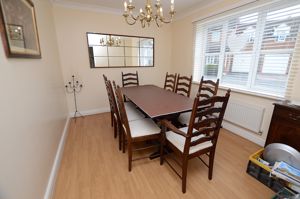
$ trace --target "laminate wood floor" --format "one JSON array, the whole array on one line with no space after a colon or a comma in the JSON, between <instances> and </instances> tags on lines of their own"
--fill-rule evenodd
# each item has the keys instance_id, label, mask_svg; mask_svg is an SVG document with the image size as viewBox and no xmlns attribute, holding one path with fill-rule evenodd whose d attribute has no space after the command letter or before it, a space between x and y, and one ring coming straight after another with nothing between
<instances>
[{"instance_id":1,"label":"laminate wood floor","mask_svg":"<svg viewBox=\"0 0 300 199\"><path fill-rule=\"evenodd\" d=\"M117 147L118 143L113 137L113 129L110 124L110 113L103 113L82 118L78 118L75 124L73 119L70 124L60 169L58 173L53 199L124 199L128 198L133 199L171 198L174 199L181 198L188 199L192 198L203 199L269 199L274 193L268 188L247 174L246 169L249 155L259 149L259 146L250 142L223 129L220 133L216 151L213 179L209 181L207 176L208 170L199 159L194 159L189 162L187 182L187 193L182 195L181 188L181 181L166 163L161 167L158 158L153 160L146 159L133 162L133 168L132 172L128 172L127 159L127 155L120 152Z\"/></svg>"}]
</instances>

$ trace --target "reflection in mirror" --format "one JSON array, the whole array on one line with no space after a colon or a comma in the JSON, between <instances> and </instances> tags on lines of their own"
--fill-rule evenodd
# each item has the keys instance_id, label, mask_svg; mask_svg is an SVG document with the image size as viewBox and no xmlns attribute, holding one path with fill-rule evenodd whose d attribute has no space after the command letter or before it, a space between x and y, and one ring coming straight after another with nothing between
<instances>
[{"instance_id":1,"label":"reflection in mirror","mask_svg":"<svg viewBox=\"0 0 300 199\"><path fill-rule=\"evenodd\" d=\"M87 33L87 37L89 54L90 64L91 68L96 68L119 67L154 67L154 38L147 38L131 36L114 35L110 34L91 33Z\"/></svg>"}]
</instances>

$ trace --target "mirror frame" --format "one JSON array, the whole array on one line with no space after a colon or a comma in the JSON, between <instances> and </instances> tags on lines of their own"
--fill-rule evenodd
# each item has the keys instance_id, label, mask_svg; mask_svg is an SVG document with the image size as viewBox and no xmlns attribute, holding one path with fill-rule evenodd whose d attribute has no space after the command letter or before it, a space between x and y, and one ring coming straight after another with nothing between
<instances>
[{"instance_id":1,"label":"mirror frame","mask_svg":"<svg viewBox=\"0 0 300 199\"><path fill-rule=\"evenodd\" d=\"M86 32L87 45L88 49L88 55L90 66L91 69L95 69L112 68L147 68L154 67L155 65L155 39L154 37L138 36L129 35L113 34L106 33L92 32ZM97 67L93 66L92 61L93 61L89 51L89 45L88 34L92 34L107 35L122 37L142 38L148 39L152 39L153 41L153 65L149 66L109 66Z\"/></svg>"},{"instance_id":2,"label":"mirror frame","mask_svg":"<svg viewBox=\"0 0 300 199\"><path fill-rule=\"evenodd\" d=\"M8 24L6 20L6 16L9 14L5 12L4 7L5 6L3 0L0 0L0 33L2 38L4 50L7 57L10 58L29 58L40 59L41 57L41 51L39 38L37 25L36 18L35 8L33 2L30 0L25 0L18 2L21 4L28 6L28 10L29 8L31 12L31 17L30 21L32 24L34 30L35 31L31 33L34 35L34 40L36 43L36 48L33 52L28 52L28 48L26 48L26 44L27 40L24 36L24 28L22 24ZM11 26L15 26L20 29L19 36L23 38L19 39L24 43L23 51L18 52L18 51L12 49L12 46L8 38L13 36L9 35L9 27L13 27ZM16 18L21 17L15 13L8 13L10 14ZM19 7L16 4L13 11L14 11Z\"/></svg>"}]
</instances>

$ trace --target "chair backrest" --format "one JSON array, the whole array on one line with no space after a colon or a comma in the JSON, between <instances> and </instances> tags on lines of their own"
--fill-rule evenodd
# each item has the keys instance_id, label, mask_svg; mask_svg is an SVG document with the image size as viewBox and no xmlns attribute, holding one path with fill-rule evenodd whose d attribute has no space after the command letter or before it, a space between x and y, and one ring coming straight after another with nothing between
<instances>
[{"instance_id":1,"label":"chair backrest","mask_svg":"<svg viewBox=\"0 0 300 199\"><path fill-rule=\"evenodd\" d=\"M121 90L119 86L118 85L115 91L116 91L116 99L119 110L120 120L121 124L121 128L122 128L124 133L126 134L127 138L127 139L131 139L131 134L128 119L124 103L123 95Z\"/></svg>"},{"instance_id":2,"label":"chair backrest","mask_svg":"<svg viewBox=\"0 0 300 199\"><path fill-rule=\"evenodd\" d=\"M106 88L107 92L110 105L111 111L112 111L114 116L117 121L119 120L119 113L115 97L113 90L112 85L110 80L107 80L105 83Z\"/></svg>"},{"instance_id":3,"label":"chair backrest","mask_svg":"<svg viewBox=\"0 0 300 199\"><path fill-rule=\"evenodd\" d=\"M210 98L201 101L199 95L195 98L192 113L190 119L188 130L187 134L188 136L185 143L184 152L185 154L189 154L189 148L197 145L207 141L211 141L213 143L213 147L217 146L216 145L219 133L227 105L230 95L231 90L229 88L225 96L214 96ZM214 104L214 106L209 106L203 109L202 107L210 104ZM204 135L197 138L194 138L200 135ZM197 130L197 132L193 132L193 130Z\"/></svg>"},{"instance_id":4,"label":"chair backrest","mask_svg":"<svg viewBox=\"0 0 300 199\"><path fill-rule=\"evenodd\" d=\"M177 76L176 72L175 74L168 74L168 71L166 74L165 80L164 89L167 90L174 92L175 90Z\"/></svg>"},{"instance_id":5,"label":"chair backrest","mask_svg":"<svg viewBox=\"0 0 300 199\"><path fill-rule=\"evenodd\" d=\"M175 92L181 95L183 95L189 97L190 95L192 83L192 76L188 77L189 76L180 76L180 74L178 74L176 85Z\"/></svg>"},{"instance_id":6,"label":"chair backrest","mask_svg":"<svg viewBox=\"0 0 300 199\"><path fill-rule=\"evenodd\" d=\"M198 94L201 99L207 99L211 97L216 95L218 90L219 84L219 79L215 82L211 80L204 80L204 77L202 76L198 90Z\"/></svg>"},{"instance_id":7,"label":"chair backrest","mask_svg":"<svg viewBox=\"0 0 300 199\"><path fill-rule=\"evenodd\" d=\"M134 86L138 86L139 84L138 72L136 70L136 73L123 73L122 71L122 85L123 87Z\"/></svg>"},{"instance_id":8,"label":"chair backrest","mask_svg":"<svg viewBox=\"0 0 300 199\"><path fill-rule=\"evenodd\" d=\"M104 81L107 93L108 99L109 99L110 111L113 112L113 111L114 107L113 109L112 99L110 97L108 88L107 84L108 80L106 76L103 74Z\"/></svg>"},{"instance_id":9,"label":"chair backrest","mask_svg":"<svg viewBox=\"0 0 300 199\"><path fill-rule=\"evenodd\" d=\"M106 82L108 79L103 73L104 82Z\"/></svg>"}]
</instances>

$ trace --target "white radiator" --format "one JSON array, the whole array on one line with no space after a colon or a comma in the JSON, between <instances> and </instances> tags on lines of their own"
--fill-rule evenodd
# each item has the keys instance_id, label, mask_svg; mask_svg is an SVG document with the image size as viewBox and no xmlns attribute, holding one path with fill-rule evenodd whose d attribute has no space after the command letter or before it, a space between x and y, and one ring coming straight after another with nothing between
<instances>
[{"instance_id":1,"label":"white radiator","mask_svg":"<svg viewBox=\"0 0 300 199\"><path fill-rule=\"evenodd\" d=\"M224 120L242 127L252 131L256 133L261 133L261 127L263 119L265 108L258 105L250 104L245 103L241 101L231 100L229 100L225 114L224 119Z\"/></svg>"}]
</instances>

